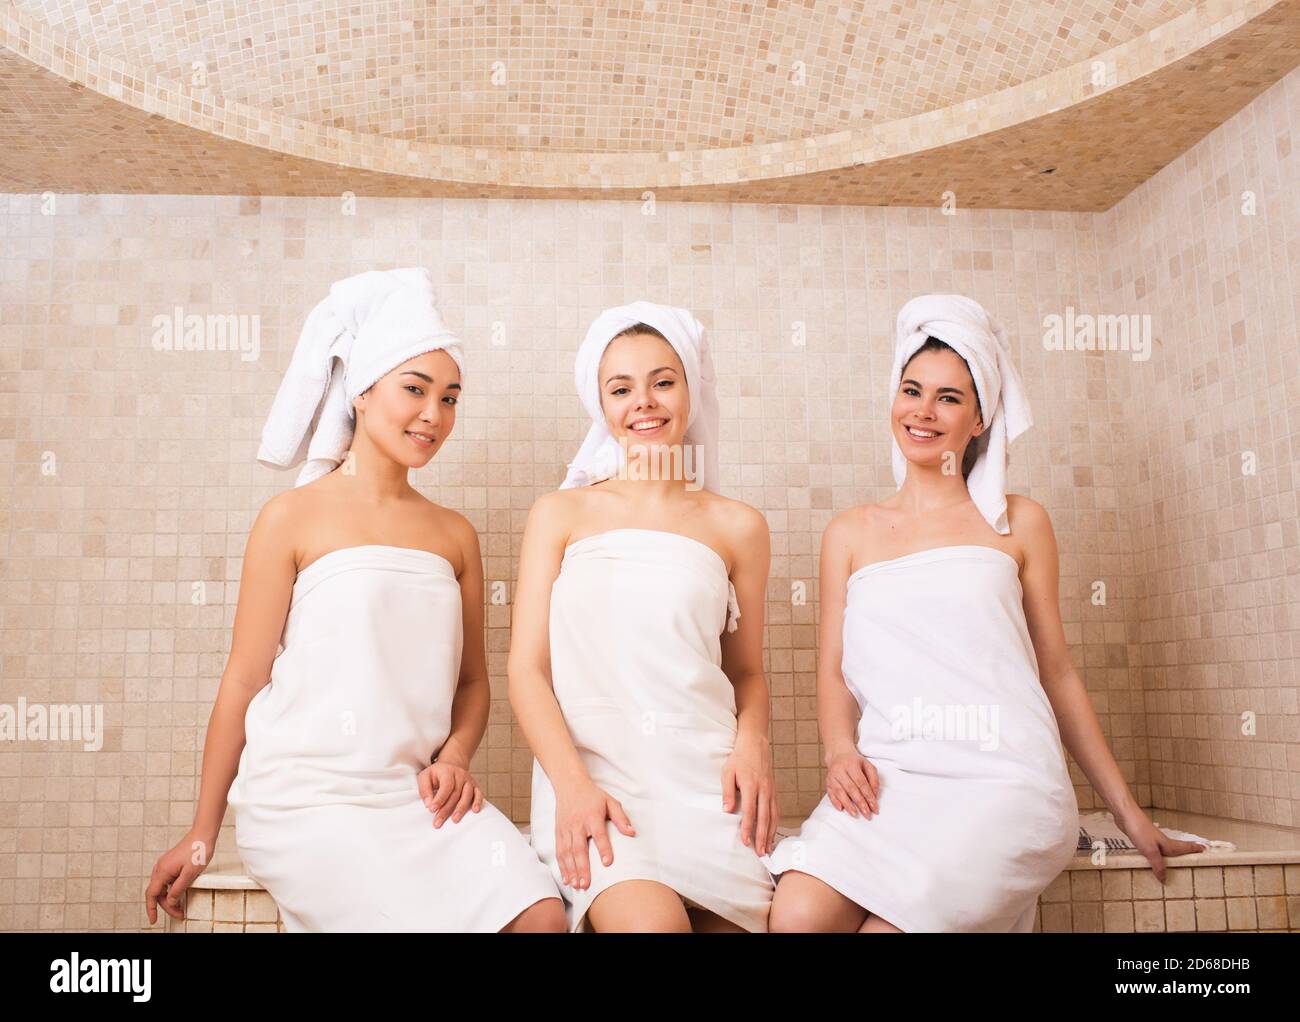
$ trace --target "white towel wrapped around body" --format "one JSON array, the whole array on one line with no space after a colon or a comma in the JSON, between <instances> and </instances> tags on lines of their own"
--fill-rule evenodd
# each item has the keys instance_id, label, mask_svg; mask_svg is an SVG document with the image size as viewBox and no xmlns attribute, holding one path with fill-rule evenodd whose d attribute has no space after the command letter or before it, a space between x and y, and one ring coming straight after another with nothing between
<instances>
[{"instance_id":1,"label":"white towel wrapped around body","mask_svg":"<svg viewBox=\"0 0 1300 1022\"><path fill-rule=\"evenodd\" d=\"M869 819L838 810L825 795L796 836L782 838L766 861L774 874L793 869L815 876L863 908L907 932L1030 930L1038 895L1071 861L1079 835L1077 803L1064 759L1055 715L1039 680L1036 658L1025 620L1016 559L993 546L963 545L934 548L864 566L849 577L843 628L843 676L861 711L857 749L875 765L880 780L879 813Z\"/></svg>"},{"instance_id":2,"label":"white towel wrapped around body","mask_svg":"<svg viewBox=\"0 0 1300 1022\"><path fill-rule=\"evenodd\" d=\"M700 906L752 932L765 931L773 890L772 878L757 854L740 840L740 813L727 813L722 807L722 770L735 745L737 726L734 687L721 666L721 633L734 629L739 610L723 559L709 545L675 532L621 527L582 538L567 546L548 606L552 685L571 737L592 781L620 802L637 833L627 837L611 823L606 827L615 860L605 867L593 842L588 842L591 884L585 891L561 886L571 931L588 929L586 914L595 897L621 880L650 879L671 888L690 906ZM530 839L538 855L561 884L556 845L557 793L539 762L533 761Z\"/></svg>"},{"instance_id":3,"label":"white towel wrapped around body","mask_svg":"<svg viewBox=\"0 0 1300 1022\"><path fill-rule=\"evenodd\" d=\"M554 883L517 827L490 803L436 829L419 793L417 777L448 736L463 644L461 593L452 565L432 551L365 544L336 550L317 558L298 575L271 680L249 703L245 722L246 742L230 794L238 851L249 873L272 894L290 931L414 931L496 932L536 901L559 896Z\"/></svg>"}]
</instances>

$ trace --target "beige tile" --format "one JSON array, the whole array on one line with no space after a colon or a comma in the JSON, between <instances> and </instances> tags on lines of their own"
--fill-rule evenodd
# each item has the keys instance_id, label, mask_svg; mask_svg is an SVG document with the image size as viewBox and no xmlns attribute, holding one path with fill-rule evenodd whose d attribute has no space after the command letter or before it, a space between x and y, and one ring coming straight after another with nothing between
<instances>
[{"instance_id":1,"label":"beige tile","mask_svg":"<svg viewBox=\"0 0 1300 1022\"><path fill-rule=\"evenodd\" d=\"M1192 870L1194 883L1194 893L1197 899L1212 898L1222 898L1224 894L1224 886L1223 871L1221 867L1197 867Z\"/></svg>"},{"instance_id":2,"label":"beige tile","mask_svg":"<svg viewBox=\"0 0 1300 1022\"><path fill-rule=\"evenodd\" d=\"M244 899L244 892L239 890L215 890L214 896L213 920L217 922L238 922L242 924L245 918Z\"/></svg>"},{"instance_id":3,"label":"beige tile","mask_svg":"<svg viewBox=\"0 0 1300 1022\"><path fill-rule=\"evenodd\" d=\"M1254 870L1254 876L1255 894L1260 895L1279 895L1285 893L1283 867L1279 865L1255 865Z\"/></svg>"},{"instance_id":4,"label":"beige tile","mask_svg":"<svg viewBox=\"0 0 1300 1022\"><path fill-rule=\"evenodd\" d=\"M1162 901L1138 901L1133 903L1134 917L1134 927L1137 932L1163 932L1165 928L1165 907Z\"/></svg>"},{"instance_id":5,"label":"beige tile","mask_svg":"<svg viewBox=\"0 0 1300 1022\"><path fill-rule=\"evenodd\" d=\"M1104 930L1109 933L1122 932L1135 932L1135 924L1134 901L1107 901L1102 904Z\"/></svg>"},{"instance_id":6,"label":"beige tile","mask_svg":"<svg viewBox=\"0 0 1300 1022\"><path fill-rule=\"evenodd\" d=\"M1287 901L1285 896L1256 896L1256 902L1257 916L1260 929L1285 929L1288 925Z\"/></svg>"},{"instance_id":7,"label":"beige tile","mask_svg":"<svg viewBox=\"0 0 1300 1022\"><path fill-rule=\"evenodd\" d=\"M252 891L247 893L247 897L245 910L247 922L267 922L274 923L278 917L278 909L270 894L264 891Z\"/></svg>"},{"instance_id":8,"label":"beige tile","mask_svg":"<svg viewBox=\"0 0 1300 1022\"><path fill-rule=\"evenodd\" d=\"M1070 872L1071 882L1071 900L1076 903L1090 901L1099 901L1101 897L1101 883L1100 870L1075 870Z\"/></svg>"},{"instance_id":9,"label":"beige tile","mask_svg":"<svg viewBox=\"0 0 1300 1022\"><path fill-rule=\"evenodd\" d=\"M1230 897L1226 899L1228 929L1233 930L1255 930L1259 926L1254 897Z\"/></svg>"},{"instance_id":10,"label":"beige tile","mask_svg":"<svg viewBox=\"0 0 1300 1022\"><path fill-rule=\"evenodd\" d=\"M1107 902L1116 901L1131 901L1133 897L1133 871L1127 870L1104 870L1102 874L1102 899Z\"/></svg>"},{"instance_id":11,"label":"beige tile","mask_svg":"<svg viewBox=\"0 0 1300 1022\"><path fill-rule=\"evenodd\" d=\"M1156 878L1153 872L1149 870L1135 870L1132 874L1133 897L1137 900L1152 899L1164 899L1165 889Z\"/></svg>"},{"instance_id":12,"label":"beige tile","mask_svg":"<svg viewBox=\"0 0 1300 1022\"><path fill-rule=\"evenodd\" d=\"M1224 887L1225 894L1230 897L1254 896L1253 866L1237 866L1235 867L1225 867L1223 871Z\"/></svg>"},{"instance_id":13,"label":"beige tile","mask_svg":"<svg viewBox=\"0 0 1300 1022\"><path fill-rule=\"evenodd\" d=\"M1076 901L1071 903L1071 917L1073 932L1103 932L1102 907L1101 902L1091 901L1080 902Z\"/></svg>"},{"instance_id":14,"label":"beige tile","mask_svg":"<svg viewBox=\"0 0 1300 1022\"><path fill-rule=\"evenodd\" d=\"M1167 869L1163 891L1163 895L1166 900L1191 898L1193 894L1193 870L1188 868Z\"/></svg>"},{"instance_id":15,"label":"beige tile","mask_svg":"<svg viewBox=\"0 0 1300 1022\"><path fill-rule=\"evenodd\" d=\"M1199 898L1194 901L1195 907L1196 927L1198 931L1221 931L1227 929L1227 918L1225 900L1221 898Z\"/></svg>"},{"instance_id":16,"label":"beige tile","mask_svg":"<svg viewBox=\"0 0 1300 1022\"><path fill-rule=\"evenodd\" d=\"M1049 933L1065 933L1072 932L1071 905L1067 902L1054 902L1041 905L1041 920L1042 932Z\"/></svg>"},{"instance_id":17,"label":"beige tile","mask_svg":"<svg viewBox=\"0 0 1300 1022\"><path fill-rule=\"evenodd\" d=\"M1290 894L1300 894L1300 864L1287 864L1283 867L1285 879L1285 893Z\"/></svg>"},{"instance_id":18,"label":"beige tile","mask_svg":"<svg viewBox=\"0 0 1300 1022\"><path fill-rule=\"evenodd\" d=\"M1192 900L1168 900L1164 902L1167 931L1194 931L1196 927L1196 919Z\"/></svg>"},{"instance_id":19,"label":"beige tile","mask_svg":"<svg viewBox=\"0 0 1300 1022\"><path fill-rule=\"evenodd\" d=\"M185 909L186 919L201 920L212 920L214 908L213 892L209 890L200 890L192 889L188 892Z\"/></svg>"}]
</instances>

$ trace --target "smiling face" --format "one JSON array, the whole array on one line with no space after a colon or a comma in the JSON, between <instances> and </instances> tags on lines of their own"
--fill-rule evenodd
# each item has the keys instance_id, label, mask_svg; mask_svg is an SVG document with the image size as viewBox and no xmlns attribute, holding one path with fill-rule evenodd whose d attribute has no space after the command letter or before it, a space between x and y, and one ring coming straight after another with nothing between
<instances>
[{"instance_id":1,"label":"smiling face","mask_svg":"<svg viewBox=\"0 0 1300 1022\"><path fill-rule=\"evenodd\" d=\"M939 350L924 350L917 353L904 367L891 412L892 430L900 449L909 462L942 468L953 464L959 471L967 444L983 431L975 386L967 364L954 350L945 347Z\"/></svg>"},{"instance_id":2,"label":"smiling face","mask_svg":"<svg viewBox=\"0 0 1300 1022\"><path fill-rule=\"evenodd\" d=\"M684 439L689 411L689 398L683 367L677 353L666 340L656 334L636 333L616 337L605 349L598 369L602 406L608 427L615 439L626 443L630 455L634 446L648 448L664 445L679 446Z\"/></svg>"},{"instance_id":3,"label":"smiling face","mask_svg":"<svg viewBox=\"0 0 1300 1022\"><path fill-rule=\"evenodd\" d=\"M357 412L358 430L364 430L370 442L399 464L417 468L426 465L440 448L454 426L460 390L460 373L455 360L443 349L422 354L403 363L380 379L353 402Z\"/></svg>"}]
</instances>

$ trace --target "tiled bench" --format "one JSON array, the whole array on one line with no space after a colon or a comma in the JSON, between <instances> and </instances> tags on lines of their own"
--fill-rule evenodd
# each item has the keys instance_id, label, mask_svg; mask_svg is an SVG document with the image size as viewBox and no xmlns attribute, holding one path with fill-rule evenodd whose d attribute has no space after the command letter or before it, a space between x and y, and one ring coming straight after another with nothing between
<instances>
[{"instance_id":1,"label":"tiled bench","mask_svg":"<svg viewBox=\"0 0 1300 1022\"><path fill-rule=\"evenodd\" d=\"M1080 855L1040 896L1035 930L1045 932L1148 932L1209 931L1300 932L1300 831L1167 810L1148 811L1157 824L1237 844L1234 852L1213 851L1167 859L1166 885L1158 884L1144 857L1137 853L1108 854L1103 865L1094 864L1089 855Z\"/></svg>"},{"instance_id":2,"label":"tiled bench","mask_svg":"<svg viewBox=\"0 0 1300 1022\"><path fill-rule=\"evenodd\" d=\"M1141 855L1109 853L1103 865L1094 864L1090 855L1080 855L1040 896L1034 932L1148 932L1211 931L1300 932L1300 831L1218 819L1179 812L1156 810L1151 812L1156 823L1237 844L1235 852L1210 852L1169 859L1166 883L1162 888ZM162 915L165 932L283 932L279 911L270 895L245 873L233 851L233 835L223 835L214 862L190 889L184 922ZM781 834L796 833L796 828L781 827Z\"/></svg>"}]
</instances>

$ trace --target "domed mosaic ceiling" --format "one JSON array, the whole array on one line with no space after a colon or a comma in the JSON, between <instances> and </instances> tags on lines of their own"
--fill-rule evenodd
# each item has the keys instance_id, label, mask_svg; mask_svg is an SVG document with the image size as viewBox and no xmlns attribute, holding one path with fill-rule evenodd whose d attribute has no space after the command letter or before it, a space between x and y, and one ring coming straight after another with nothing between
<instances>
[{"instance_id":1,"label":"domed mosaic ceiling","mask_svg":"<svg viewBox=\"0 0 1300 1022\"><path fill-rule=\"evenodd\" d=\"M1158 0L956 4L880 0L742 3L650 2L577 3L247 2L0 0L0 188L22 191L527 196L777 202L937 205L947 196L966 206L1094 210L1107 208L1300 62L1300 3Z\"/></svg>"}]
</instances>

